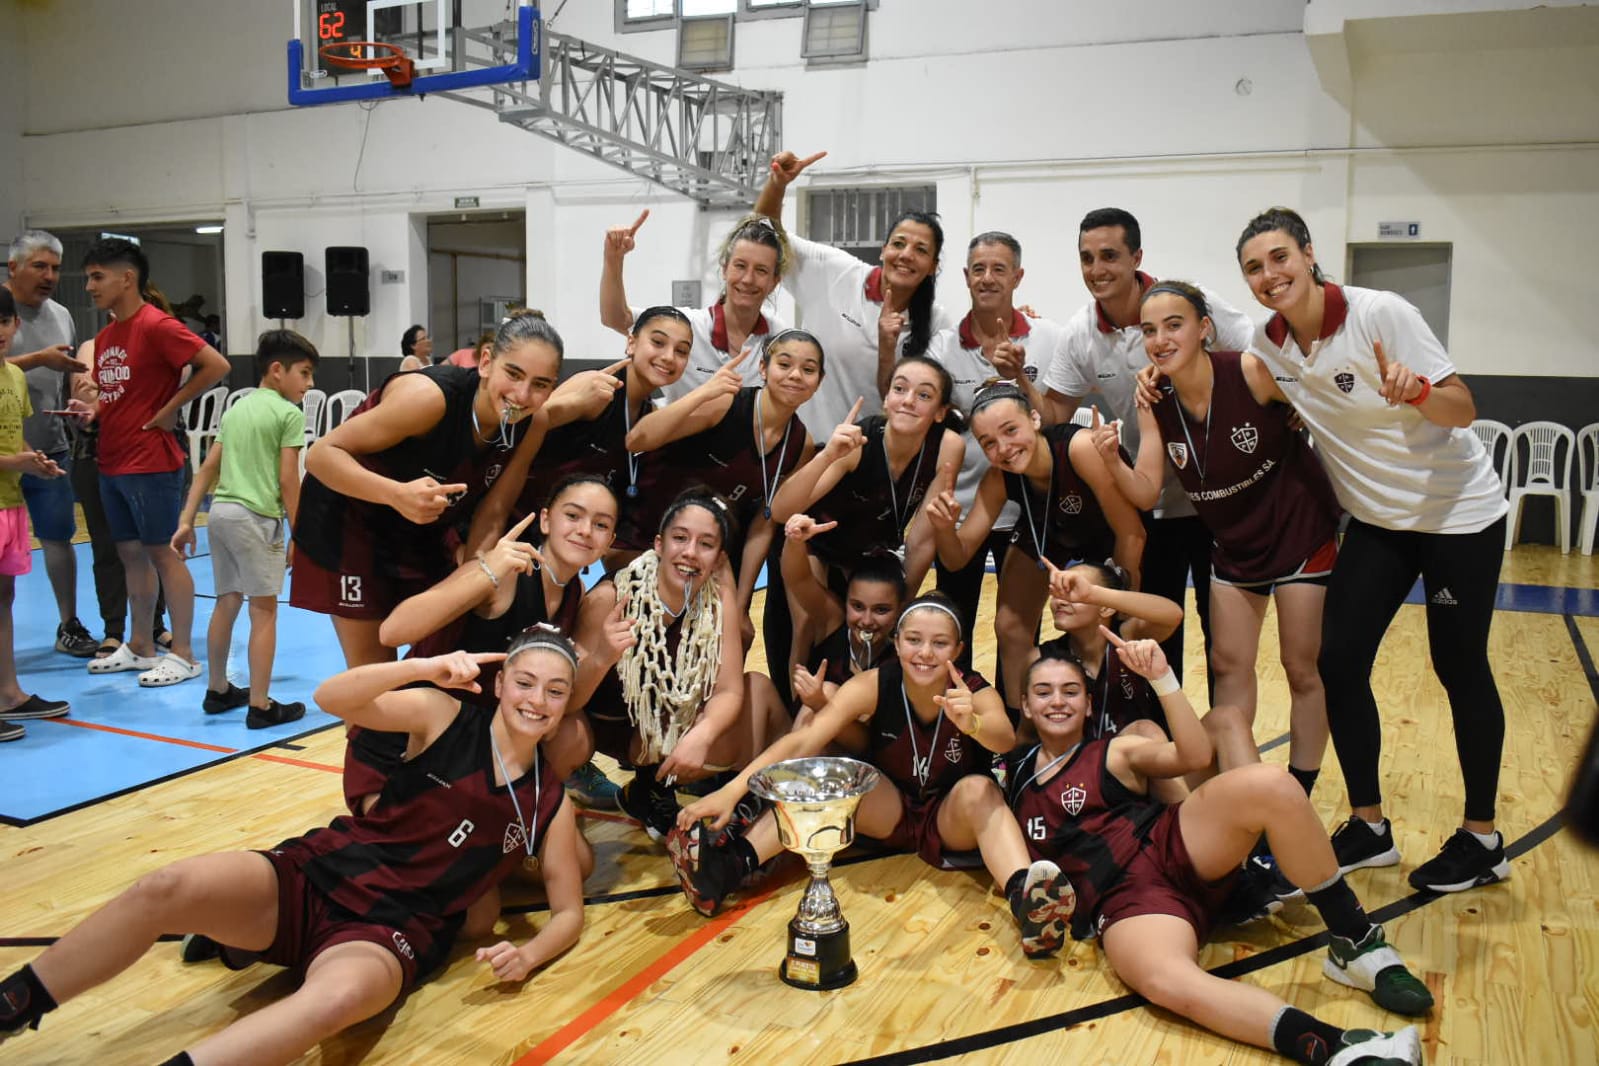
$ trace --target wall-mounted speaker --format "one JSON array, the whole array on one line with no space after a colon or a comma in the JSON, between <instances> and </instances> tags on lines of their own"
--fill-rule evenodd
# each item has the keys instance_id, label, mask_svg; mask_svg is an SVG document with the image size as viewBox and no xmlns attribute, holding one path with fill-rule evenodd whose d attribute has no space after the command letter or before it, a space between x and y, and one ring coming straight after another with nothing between
<instances>
[{"instance_id":1,"label":"wall-mounted speaker","mask_svg":"<svg viewBox=\"0 0 1599 1066\"><path fill-rule=\"evenodd\" d=\"M335 316L364 316L370 313L370 268L367 248L358 246L332 246L325 249L326 294L328 314Z\"/></svg>"},{"instance_id":2,"label":"wall-mounted speaker","mask_svg":"<svg viewBox=\"0 0 1599 1066\"><path fill-rule=\"evenodd\" d=\"M305 313L304 261L300 252L264 251L262 255L262 317L282 319L301 319Z\"/></svg>"}]
</instances>

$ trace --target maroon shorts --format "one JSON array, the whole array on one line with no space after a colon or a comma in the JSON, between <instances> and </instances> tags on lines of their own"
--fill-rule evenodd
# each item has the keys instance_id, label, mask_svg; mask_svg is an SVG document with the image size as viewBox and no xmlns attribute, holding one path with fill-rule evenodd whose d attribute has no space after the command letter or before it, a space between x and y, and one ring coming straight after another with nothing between
<instances>
[{"instance_id":1,"label":"maroon shorts","mask_svg":"<svg viewBox=\"0 0 1599 1066\"><path fill-rule=\"evenodd\" d=\"M345 942L367 942L377 944L394 955L402 970L402 991L412 988L418 980L443 962L453 944L460 922L419 915L402 927L371 923L332 901L302 874L302 867L312 856L298 839L286 841L273 850L261 852L273 866L278 880L278 919L275 940L261 956L263 961L289 968L302 976L311 962L324 950Z\"/></svg>"},{"instance_id":2,"label":"maroon shorts","mask_svg":"<svg viewBox=\"0 0 1599 1066\"><path fill-rule=\"evenodd\" d=\"M947 795L942 794L919 802L914 801L902 792L902 812L899 820L882 842L892 847L914 852L927 864L937 869L964 869L973 867L973 856L978 856L975 865L981 866L981 857L976 851L947 849L942 840L937 827L938 814Z\"/></svg>"},{"instance_id":3,"label":"maroon shorts","mask_svg":"<svg viewBox=\"0 0 1599 1066\"><path fill-rule=\"evenodd\" d=\"M1095 928L1099 934L1120 919L1150 914L1168 914L1184 919L1194 928L1200 944L1206 940L1213 915L1219 910L1232 888L1237 873L1230 873L1216 881L1204 881L1195 871L1181 835L1178 806L1172 806L1160 815L1140 851L1126 867L1121 878L1103 893L1098 903Z\"/></svg>"},{"instance_id":4,"label":"maroon shorts","mask_svg":"<svg viewBox=\"0 0 1599 1066\"><path fill-rule=\"evenodd\" d=\"M317 613L353 619L382 621L404 598L430 587L432 582L400 582L368 569L352 568L334 572L323 567L301 551L295 551L290 586L290 605Z\"/></svg>"}]
</instances>

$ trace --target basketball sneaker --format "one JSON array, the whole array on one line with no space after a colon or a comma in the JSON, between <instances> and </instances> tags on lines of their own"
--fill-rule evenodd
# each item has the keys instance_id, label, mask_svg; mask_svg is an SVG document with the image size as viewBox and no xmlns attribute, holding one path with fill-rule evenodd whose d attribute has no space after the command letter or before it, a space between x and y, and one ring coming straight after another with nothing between
<instances>
[{"instance_id":1,"label":"basketball sneaker","mask_svg":"<svg viewBox=\"0 0 1599 1066\"><path fill-rule=\"evenodd\" d=\"M1241 927L1267 918L1283 909L1283 902L1275 893L1268 873L1251 859L1241 868L1217 915L1217 923Z\"/></svg>"},{"instance_id":2,"label":"basketball sneaker","mask_svg":"<svg viewBox=\"0 0 1599 1066\"><path fill-rule=\"evenodd\" d=\"M1327 1066L1418 1066L1423 1061L1420 1035L1414 1025L1392 1033L1386 1033L1368 1030L1346 1030L1343 1035L1342 1046L1327 1062Z\"/></svg>"},{"instance_id":3,"label":"basketball sneaker","mask_svg":"<svg viewBox=\"0 0 1599 1066\"><path fill-rule=\"evenodd\" d=\"M1380 832L1372 830L1363 819L1353 815L1331 835L1331 841L1341 874L1347 874L1355 869L1396 865L1400 860L1400 854L1394 842L1390 821L1384 818Z\"/></svg>"},{"instance_id":4,"label":"basketball sneaker","mask_svg":"<svg viewBox=\"0 0 1599 1066\"><path fill-rule=\"evenodd\" d=\"M631 780L620 788L618 800L621 811L638 821L653 841L662 842L675 826L680 807L673 792L654 778L656 767L639 768Z\"/></svg>"},{"instance_id":5,"label":"basketball sneaker","mask_svg":"<svg viewBox=\"0 0 1599 1066\"><path fill-rule=\"evenodd\" d=\"M565 788L578 804L592 810L618 810L620 788L605 775L593 761L589 761L572 773L565 782Z\"/></svg>"},{"instance_id":6,"label":"basketball sneaker","mask_svg":"<svg viewBox=\"0 0 1599 1066\"><path fill-rule=\"evenodd\" d=\"M1409 883L1416 888L1440 893L1457 892L1508 879L1512 870L1504 851L1502 836L1496 833L1496 845L1491 849L1484 846L1468 831L1461 827L1446 842L1437 856L1418 867L1409 876Z\"/></svg>"},{"instance_id":7,"label":"basketball sneaker","mask_svg":"<svg viewBox=\"0 0 1599 1066\"><path fill-rule=\"evenodd\" d=\"M1069 881L1057 865L1045 859L1031 864L1015 899L1011 901L1012 910L1018 920L1024 954L1030 959L1044 959L1053 956L1063 944L1075 910L1075 893Z\"/></svg>"},{"instance_id":8,"label":"basketball sneaker","mask_svg":"<svg viewBox=\"0 0 1599 1066\"><path fill-rule=\"evenodd\" d=\"M78 658L88 658L93 657L98 647L98 642L91 636L78 618L75 617L58 625L54 647L56 651Z\"/></svg>"},{"instance_id":9,"label":"basketball sneaker","mask_svg":"<svg viewBox=\"0 0 1599 1066\"><path fill-rule=\"evenodd\" d=\"M1245 863L1245 869L1252 871L1261 878L1267 892L1281 904L1303 896L1303 891L1284 876L1274 858L1269 852L1253 854Z\"/></svg>"},{"instance_id":10,"label":"basketball sneaker","mask_svg":"<svg viewBox=\"0 0 1599 1066\"><path fill-rule=\"evenodd\" d=\"M695 911L705 917L713 916L744 875L732 847L732 841L714 842L707 839L708 831L703 823L696 823L690 830L673 827L666 837L666 847L685 897Z\"/></svg>"},{"instance_id":11,"label":"basketball sneaker","mask_svg":"<svg viewBox=\"0 0 1599 1066\"><path fill-rule=\"evenodd\" d=\"M1398 1014L1417 1015L1426 1013L1433 1005L1433 995L1423 982L1409 972L1398 952L1387 944L1381 927L1375 924L1359 942L1335 935L1329 935L1328 956L1324 963L1324 974L1333 981L1368 992L1379 1006Z\"/></svg>"}]
</instances>

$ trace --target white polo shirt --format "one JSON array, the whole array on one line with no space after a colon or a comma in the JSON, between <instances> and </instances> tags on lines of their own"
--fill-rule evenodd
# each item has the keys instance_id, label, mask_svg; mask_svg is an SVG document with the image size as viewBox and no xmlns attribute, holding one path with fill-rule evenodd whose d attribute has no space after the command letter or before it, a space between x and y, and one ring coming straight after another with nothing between
<instances>
[{"instance_id":1,"label":"white polo shirt","mask_svg":"<svg viewBox=\"0 0 1599 1066\"><path fill-rule=\"evenodd\" d=\"M968 411L979 387L1001 375L985 355L972 329L970 312L955 328L941 331L931 339L927 353L946 367L954 380L954 403L963 414ZM1011 342L1024 350L1024 370L1029 380L1038 384L1053 361L1064 337L1064 327L1050 319L1030 319L1019 312L1013 312L1010 333ZM962 468L957 477L956 496L965 512L970 513L978 485L990 465L969 429L964 436L965 452ZM1012 528L1019 510L1016 504L1008 501L993 528L1002 530Z\"/></svg>"},{"instance_id":2,"label":"white polo shirt","mask_svg":"<svg viewBox=\"0 0 1599 1066\"><path fill-rule=\"evenodd\" d=\"M1117 328L1096 300L1068 319L1061 351L1044 376L1040 392L1049 390L1079 398L1096 391L1103 396L1110 411L1103 416L1122 420L1122 441L1129 453L1136 457L1140 438L1135 401L1135 373L1149 365L1140 324ZM1216 332L1215 349L1246 351L1255 333L1255 322L1201 285ZM1165 518L1185 517L1196 513L1168 463L1154 516ZM1157 282L1152 276L1140 272L1136 275L1144 291Z\"/></svg>"},{"instance_id":3,"label":"white polo shirt","mask_svg":"<svg viewBox=\"0 0 1599 1066\"><path fill-rule=\"evenodd\" d=\"M1435 382L1457 373L1452 361L1415 307L1394 293L1327 283L1322 330L1308 354L1301 353L1285 320L1277 314L1259 330L1251 348L1265 363L1308 428L1341 505L1356 519L1386 529L1441 533L1477 533L1506 513L1508 505L1487 453L1471 429L1439 427L1410 405L1389 406L1382 395L1373 345L1380 340L1386 357Z\"/></svg>"},{"instance_id":4,"label":"white polo shirt","mask_svg":"<svg viewBox=\"0 0 1599 1066\"><path fill-rule=\"evenodd\" d=\"M677 381L661 390L663 404L680 398L704 383L736 353L730 352L725 320L725 307L720 301L707 308L675 308L686 316L691 326L693 337L692 349L683 374ZM746 343L754 349L740 368L744 385L749 387L761 386L760 363L766 339L788 327L778 316L763 313ZM644 309L630 307L629 311L634 322Z\"/></svg>"},{"instance_id":5,"label":"white polo shirt","mask_svg":"<svg viewBox=\"0 0 1599 1066\"><path fill-rule=\"evenodd\" d=\"M864 398L861 417L882 411L877 381L877 331L881 310L881 268L868 264L842 250L794 236L789 237L796 264L788 279L803 326L822 343L827 371L816 395L798 411L816 441L825 442L858 398ZM955 322L948 312L935 302L932 317L932 332L954 327ZM898 350L902 351L909 334L909 324L900 336Z\"/></svg>"}]
</instances>

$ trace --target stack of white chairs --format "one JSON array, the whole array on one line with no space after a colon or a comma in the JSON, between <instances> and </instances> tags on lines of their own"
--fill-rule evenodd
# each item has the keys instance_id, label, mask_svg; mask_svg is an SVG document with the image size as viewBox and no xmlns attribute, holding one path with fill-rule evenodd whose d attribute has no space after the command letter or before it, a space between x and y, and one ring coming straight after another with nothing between
<instances>
[{"instance_id":1,"label":"stack of white chairs","mask_svg":"<svg viewBox=\"0 0 1599 1066\"><path fill-rule=\"evenodd\" d=\"M217 436L228 393L226 386L217 386L207 391L192 401L186 414L186 421L192 467L196 472L200 468L209 442Z\"/></svg>"},{"instance_id":2,"label":"stack of white chairs","mask_svg":"<svg viewBox=\"0 0 1599 1066\"><path fill-rule=\"evenodd\" d=\"M319 436L326 435L345 421L364 399L366 394L357 389L348 389L340 391L329 397L325 406L325 414Z\"/></svg>"},{"instance_id":3,"label":"stack of white chairs","mask_svg":"<svg viewBox=\"0 0 1599 1066\"><path fill-rule=\"evenodd\" d=\"M305 418L305 443L308 448L320 435L323 415L323 410L328 395L321 389L312 388L307 391L303 398L302 407Z\"/></svg>"},{"instance_id":4,"label":"stack of white chairs","mask_svg":"<svg viewBox=\"0 0 1599 1066\"><path fill-rule=\"evenodd\" d=\"M1599 421L1583 427L1577 435L1580 477L1578 487L1582 500L1582 505L1579 529L1579 548L1584 555L1594 554L1596 520L1599 520Z\"/></svg>"},{"instance_id":5,"label":"stack of white chairs","mask_svg":"<svg viewBox=\"0 0 1599 1066\"><path fill-rule=\"evenodd\" d=\"M1510 551L1519 535L1523 501L1529 496L1549 496L1555 500L1557 540L1563 554L1570 554L1572 455L1575 450L1575 438L1569 427L1550 421L1532 421L1517 427L1512 433L1507 462L1509 493L1509 513L1507 518L1505 550Z\"/></svg>"},{"instance_id":6,"label":"stack of white chairs","mask_svg":"<svg viewBox=\"0 0 1599 1066\"><path fill-rule=\"evenodd\" d=\"M252 386L234 390L227 395L223 408L224 413L232 407L237 402L257 389Z\"/></svg>"},{"instance_id":7,"label":"stack of white chairs","mask_svg":"<svg viewBox=\"0 0 1599 1066\"><path fill-rule=\"evenodd\" d=\"M1508 488L1509 478L1508 466L1512 449L1511 444L1512 430L1510 426L1503 422L1491 419L1477 419L1472 424L1471 428L1483 445L1500 480L1503 492Z\"/></svg>"}]
</instances>

